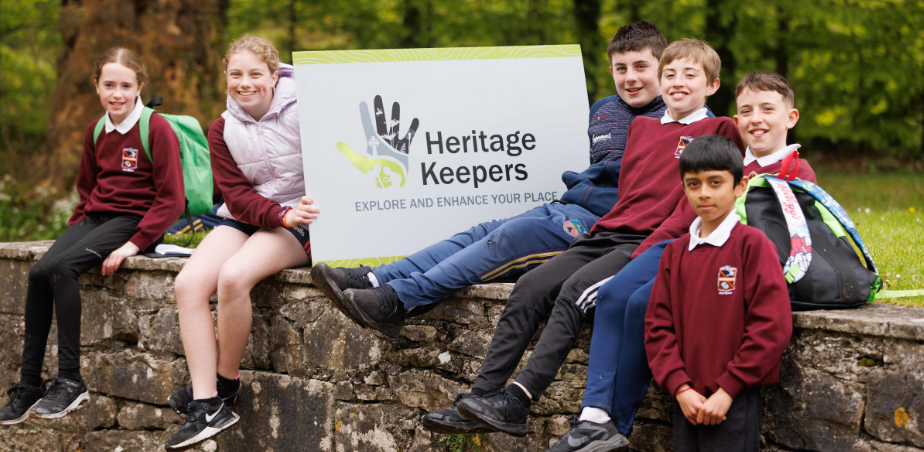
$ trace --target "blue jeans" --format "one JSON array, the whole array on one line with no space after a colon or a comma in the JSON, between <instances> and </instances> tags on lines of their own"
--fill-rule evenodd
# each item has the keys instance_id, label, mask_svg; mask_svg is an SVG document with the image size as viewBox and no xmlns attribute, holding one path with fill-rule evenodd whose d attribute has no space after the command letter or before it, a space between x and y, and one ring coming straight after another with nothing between
<instances>
[{"instance_id":1,"label":"blue jeans","mask_svg":"<svg viewBox=\"0 0 924 452\"><path fill-rule=\"evenodd\" d=\"M595 407L607 411L614 420L618 431L626 436L630 433L636 413L646 394L652 375L648 365L644 344L644 319L653 285L664 249L673 239L656 244L634 259L598 290L589 358L588 377L582 407Z\"/></svg>"},{"instance_id":2,"label":"blue jeans","mask_svg":"<svg viewBox=\"0 0 924 452\"><path fill-rule=\"evenodd\" d=\"M394 289L406 308L433 304L469 285L488 282L495 279L518 276L567 249L575 236L590 229L599 217L575 204L552 203L539 206L512 218L482 223L396 262L374 268L372 272L381 285L386 283ZM573 221L579 222L580 227L574 226Z\"/></svg>"}]
</instances>

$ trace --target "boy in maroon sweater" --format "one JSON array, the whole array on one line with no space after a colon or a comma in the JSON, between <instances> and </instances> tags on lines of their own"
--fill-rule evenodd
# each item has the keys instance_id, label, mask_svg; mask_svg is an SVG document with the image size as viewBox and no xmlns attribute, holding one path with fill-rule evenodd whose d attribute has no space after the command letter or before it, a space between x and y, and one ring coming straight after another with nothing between
<instances>
[{"instance_id":1,"label":"boy in maroon sweater","mask_svg":"<svg viewBox=\"0 0 924 452\"><path fill-rule=\"evenodd\" d=\"M760 402L757 387L774 383L779 379L780 360L792 333L792 319L788 293L775 246L759 229L742 224L734 209L735 200L746 190L742 161L734 143L721 136L700 137L687 148L680 160L683 189L689 204L698 216L690 227L690 232L666 246L645 317L645 349L653 375L660 387L674 395L677 401L673 421L674 451L758 451Z\"/></svg>"},{"instance_id":2,"label":"boy in maroon sweater","mask_svg":"<svg viewBox=\"0 0 924 452\"><path fill-rule=\"evenodd\" d=\"M594 308L597 288L627 264L634 249L670 215L684 194L676 180L677 162L685 147L697 137L716 133L724 135L736 143L740 162L744 146L731 118L710 118L704 101L718 89L721 62L715 51L705 43L695 40L682 40L669 45L662 54L659 69L662 96L669 109L661 119L639 117L631 123L619 181L619 200L612 210L595 224L590 233L578 236L567 250L522 277L515 286L497 326L480 374L476 378L471 395L464 396L458 403L459 413L473 421L502 432L523 437L528 431L526 421L531 403L551 384L572 347L590 309ZM502 388L517 367L532 337L547 317L549 321L525 367L509 387Z\"/></svg>"}]
</instances>

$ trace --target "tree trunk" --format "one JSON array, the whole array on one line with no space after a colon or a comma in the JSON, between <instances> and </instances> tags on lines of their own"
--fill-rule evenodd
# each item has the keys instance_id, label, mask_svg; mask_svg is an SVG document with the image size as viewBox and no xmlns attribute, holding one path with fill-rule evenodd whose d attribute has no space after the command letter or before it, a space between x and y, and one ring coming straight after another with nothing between
<instances>
[{"instance_id":1,"label":"tree trunk","mask_svg":"<svg viewBox=\"0 0 924 452\"><path fill-rule=\"evenodd\" d=\"M421 13L419 7L411 0L404 0L403 32L404 34L400 41L401 48L416 48L425 47L420 44L426 41L423 33L422 26Z\"/></svg>"},{"instance_id":2,"label":"tree trunk","mask_svg":"<svg viewBox=\"0 0 924 452\"><path fill-rule=\"evenodd\" d=\"M788 48L787 44L789 33L789 22L790 18L780 10L777 25L777 46L775 50L775 69L777 73L788 79ZM788 144L796 143L796 130L794 128L789 130L787 137Z\"/></svg>"},{"instance_id":3,"label":"tree trunk","mask_svg":"<svg viewBox=\"0 0 924 452\"><path fill-rule=\"evenodd\" d=\"M590 104L596 100L599 89L596 74L603 69L600 56L606 46L600 36L599 22L600 12L600 0L574 0L574 14L578 29L578 34L583 60L586 83Z\"/></svg>"},{"instance_id":4,"label":"tree trunk","mask_svg":"<svg viewBox=\"0 0 924 452\"><path fill-rule=\"evenodd\" d=\"M195 116L205 130L224 108L224 82L221 63L222 35L226 0L164 0L156 1L134 0L63 0L60 16L60 27L64 45L57 64L58 76L53 102L53 112L47 139L47 151L41 163L48 175L43 186L67 191L74 186L85 134L88 124L105 113L91 79L96 59L109 48L116 46L126 47L136 52L147 67L150 78L142 93L142 99L147 102L154 97L163 97L165 105L157 108L165 112Z\"/></svg>"}]
</instances>

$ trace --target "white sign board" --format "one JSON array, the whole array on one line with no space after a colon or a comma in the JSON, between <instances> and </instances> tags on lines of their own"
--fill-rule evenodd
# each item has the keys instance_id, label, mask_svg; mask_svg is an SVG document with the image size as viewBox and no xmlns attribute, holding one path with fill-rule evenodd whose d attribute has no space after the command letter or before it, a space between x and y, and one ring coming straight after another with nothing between
<instances>
[{"instance_id":1,"label":"white sign board","mask_svg":"<svg viewBox=\"0 0 924 452\"><path fill-rule=\"evenodd\" d=\"M485 221L513 217L561 196L565 189L560 176L566 170L581 171L588 166L587 95L579 45L554 46L303 52L294 53L306 191L322 212L310 228L313 261L339 266L376 265L389 263Z\"/></svg>"}]
</instances>

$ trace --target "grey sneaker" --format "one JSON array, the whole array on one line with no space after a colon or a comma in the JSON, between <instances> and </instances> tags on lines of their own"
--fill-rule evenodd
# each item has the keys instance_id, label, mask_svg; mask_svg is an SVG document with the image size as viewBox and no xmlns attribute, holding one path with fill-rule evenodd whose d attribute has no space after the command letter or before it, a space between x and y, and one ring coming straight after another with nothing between
<instances>
[{"instance_id":1,"label":"grey sneaker","mask_svg":"<svg viewBox=\"0 0 924 452\"><path fill-rule=\"evenodd\" d=\"M32 412L36 417L44 419L56 419L61 418L81 407L85 405L90 399L88 390L84 383L62 378L56 378L49 380L51 384L44 396L35 405L32 409Z\"/></svg>"},{"instance_id":2,"label":"grey sneaker","mask_svg":"<svg viewBox=\"0 0 924 452\"><path fill-rule=\"evenodd\" d=\"M628 451L629 440L618 432L612 420L600 425L589 421L579 421L576 415L571 420L572 428L555 444L545 452L579 452Z\"/></svg>"},{"instance_id":3,"label":"grey sneaker","mask_svg":"<svg viewBox=\"0 0 924 452\"><path fill-rule=\"evenodd\" d=\"M15 383L7 392L10 399L9 403L0 410L0 425L13 425L23 422L29 418L32 408L39 402L45 392L40 388L19 383Z\"/></svg>"}]
</instances>

